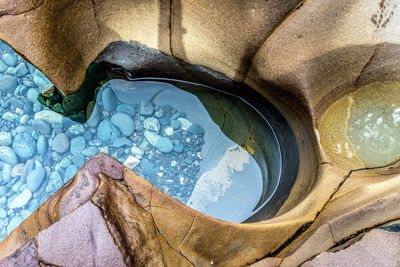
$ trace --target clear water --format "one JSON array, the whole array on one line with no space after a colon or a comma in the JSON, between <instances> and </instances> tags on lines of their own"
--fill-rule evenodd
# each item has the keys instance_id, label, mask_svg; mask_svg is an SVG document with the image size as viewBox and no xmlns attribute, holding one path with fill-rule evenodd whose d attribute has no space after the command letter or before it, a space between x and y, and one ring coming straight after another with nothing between
<instances>
[{"instance_id":1,"label":"clear water","mask_svg":"<svg viewBox=\"0 0 400 267\"><path fill-rule=\"evenodd\" d=\"M84 163L97 153L102 152L109 154L155 185L159 189L192 208L219 219L236 222L241 222L253 215L268 186L269 165L266 150L277 151L276 145L269 136L271 131L262 116L240 99L220 93L201 90L195 85L181 82L179 87L167 82L153 80L139 81L112 80L103 85L98 94L93 114L86 123L78 123L49 109L38 102L37 97L39 92L47 90L51 85L45 76L1 42L0 82L0 241L6 236L74 175Z\"/></svg>"}]
</instances>

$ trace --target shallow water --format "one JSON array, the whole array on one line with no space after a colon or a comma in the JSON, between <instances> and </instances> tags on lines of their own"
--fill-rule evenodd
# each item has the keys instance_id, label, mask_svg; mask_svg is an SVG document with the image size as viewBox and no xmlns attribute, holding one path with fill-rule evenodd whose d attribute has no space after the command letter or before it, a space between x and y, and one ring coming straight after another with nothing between
<instances>
[{"instance_id":1,"label":"shallow water","mask_svg":"<svg viewBox=\"0 0 400 267\"><path fill-rule=\"evenodd\" d=\"M241 222L252 216L268 196L269 178L272 169L279 168L279 149L271 129L261 115L239 98L193 84L182 82L147 80L128 81L122 80L112 80L103 85L98 94L92 116L84 123L78 123L51 110L39 103L37 99L38 93L49 88L51 84L45 76L1 42L0 80L0 241L33 212L75 174L84 163L97 153L102 152L109 154L146 179L159 189L192 208L219 219L235 222Z\"/></svg>"},{"instance_id":2,"label":"shallow water","mask_svg":"<svg viewBox=\"0 0 400 267\"><path fill-rule=\"evenodd\" d=\"M362 165L368 167L377 167L389 164L400 158L400 82L396 81L385 81L372 83L359 88L353 93L347 95L338 100L326 111L320 125L319 129L321 133L321 141L327 151L346 158L355 164Z\"/></svg>"}]
</instances>

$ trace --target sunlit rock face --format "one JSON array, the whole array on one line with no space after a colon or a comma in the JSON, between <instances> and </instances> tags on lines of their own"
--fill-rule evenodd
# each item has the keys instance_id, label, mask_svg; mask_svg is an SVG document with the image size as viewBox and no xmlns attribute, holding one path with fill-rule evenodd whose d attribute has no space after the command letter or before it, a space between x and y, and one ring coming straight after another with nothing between
<instances>
[{"instance_id":1,"label":"sunlit rock face","mask_svg":"<svg viewBox=\"0 0 400 267\"><path fill-rule=\"evenodd\" d=\"M391 163L398 159L400 155L400 82L387 81L372 83L359 88L355 92L345 96L332 105L326 112L320 125L321 141L324 147L330 152L352 160L367 167L377 167L386 165Z\"/></svg>"}]
</instances>

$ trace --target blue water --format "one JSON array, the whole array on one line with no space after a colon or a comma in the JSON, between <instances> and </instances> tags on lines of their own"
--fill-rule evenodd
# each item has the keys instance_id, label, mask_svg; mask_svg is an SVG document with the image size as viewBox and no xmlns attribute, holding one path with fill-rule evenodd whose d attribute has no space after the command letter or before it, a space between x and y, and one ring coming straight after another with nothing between
<instances>
[{"instance_id":1,"label":"blue water","mask_svg":"<svg viewBox=\"0 0 400 267\"><path fill-rule=\"evenodd\" d=\"M220 219L231 221L240 222L248 218L260 198L262 189L262 174L255 160L248 152L225 136L209 115L207 111L197 97L170 84L152 81L135 81L113 80L106 83L99 91L93 113L86 123L78 123L49 109L38 102L37 95L52 86L51 82L40 72L3 43L0 44L0 241L4 238L64 184L73 177L86 161L99 152L107 153L149 181L164 192L193 208Z\"/></svg>"}]
</instances>

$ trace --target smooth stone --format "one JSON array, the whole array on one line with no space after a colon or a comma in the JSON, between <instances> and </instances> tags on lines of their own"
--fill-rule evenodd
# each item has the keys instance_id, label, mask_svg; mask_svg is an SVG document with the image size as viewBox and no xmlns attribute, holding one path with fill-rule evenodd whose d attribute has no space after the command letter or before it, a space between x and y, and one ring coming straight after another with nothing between
<instances>
[{"instance_id":1,"label":"smooth stone","mask_svg":"<svg viewBox=\"0 0 400 267\"><path fill-rule=\"evenodd\" d=\"M42 120L33 120L32 123L32 127L38 131L39 132L46 135L51 133L51 128L49 124L46 121Z\"/></svg>"},{"instance_id":2,"label":"smooth stone","mask_svg":"<svg viewBox=\"0 0 400 267\"><path fill-rule=\"evenodd\" d=\"M144 177L145 175L144 179L147 176L155 176L157 172L157 168L156 168L154 163L151 161L147 159L142 159L140 163L140 168L143 175Z\"/></svg>"},{"instance_id":3,"label":"smooth stone","mask_svg":"<svg viewBox=\"0 0 400 267\"><path fill-rule=\"evenodd\" d=\"M131 147L131 153L135 155L142 156L144 154L144 150L138 147Z\"/></svg>"},{"instance_id":4,"label":"smooth stone","mask_svg":"<svg viewBox=\"0 0 400 267\"><path fill-rule=\"evenodd\" d=\"M154 109L153 104L150 102L146 100L141 100L140 105L139 114L144 115L151 115L153 113Z\"/></svg>"},{"instance_id":5,"label":"smooth stone","mask_svg":"<svg viewBox=\"0 0 400 267\"><path fill-rule=\"evenodd\" d=\"M17 114L10 112L6 112L2 115L2 119L7 121L10 122L15 122L19 120L19 116Z\"/></svg>"},{"instance_id":6,"label":"smooth stone","mask_svg":"<svg viewBox=\"0 0 400 267\"><path fill-rule=\"evenodd\" d=\"M171 127L167 127L167 129L166 127L164 131L165 133L165 134L169 136L173 135L174 131L175 130Z\"/></svg>"},{"instance_id":7,"label":"smooth stone","mask_svg":"<svg viewBox=\"0 0 400 267\"><path fill-rule=\"evenodd\" d=\"M171 140L169 138L165 137L162 137L156 142L155 147L161 152L166 153L170 153L173 149L173 144Z\"/></svg>"},{"instance_id":8,"label":"smooth stone","mask_svg":"<svg viewBox=\"0 0 400 267\"><path fill-rule=\"evenodd\" d=\"M79 170L75 165L71 165L66 169L64 177L64 182L66 182L70 180L78 171Z\"/></svg>"},{"instance_id":9,"label":"smooth stone","mask_svg":"<svg viewBox=\"0 0 400 267\"><path fill-rule=\"evenodd\" d=\"M82 167L85 163L84 155L82 154L74 154L71 159L73 164L79 168Z\"/></svg>"},{"instance_id":10,"label":"smooth stone","mask_svg":"<svg viewBox=\"0 0 400 267\"><path fill-rule=\"evenodd\" d=\"M160 130L160 125L159 120L153 117L149 117L151 118L148 118L143 121L143 125L145 129L157 132Z\"/></svg>"},{"instance_id":11,"label":"smooth stone","mask_svg":"<svg viewBox=\"0 0 400 267\"><path fill-rule=\"evenodd\" d=\"M36 143L38 153L41 155L45 155L47 152L48 147L47 144L47 140L45 136L44 135L40 135L37 141L37 145Z\"/></svg>"},{"instance_id":12,"label":"smooth stone","mask_svg":"<svg viewBox=\"0 0 400 267\"><path fill-rule=\"evenodd\" d=\"M44 168L43 167L39 167L29 173L26 179L27 184L30 191L31 190L33 192L37 191L40 187L46 175L46 172Z\"/></svg>"},{"instance_id":13,"label":"smooth stone","mask_svg":"<svg viewBox=\"0 0 400 267\"><path fill-rule=\"evenodd\" d=\"M16 217L12 217L8 225L7 226L7 234L9 234L19 225L23 222L23 217L19 216L14 216Z\"/></svg>"},{"instance_id":14,"label":"smooth stone","mask_svg":"<svg viewBox=\"0 0 400 267\"><path fill-rule=\"evenodd\" d=\"M188 129L187 131L193 134L202 135L204 134L204 130L200 125L196 124L192 124Z\"/></svg>"},{"instance_id":15,"label":"smooth stone","mask_svg":"<svg viewBox=\"0 0 400 267\"><path fill-rule=\"evenodd\" d=\"M161 125L165 126L170 124L170 121L166 118L160 118L159 121Z\"/></svg>"},{"instance_id":16,"label":"smooth stone","mask_svg":"<svg viewBox=\"0 0 400 267\"><path fill-rule=\"evenodd\" d=\"M177 112L175 113L169 118L172 122L172 120L177 120L179 118L183 118L187 115L183 112Z\"/></svg>"},{"instance_id":17,"label":"smooth stone","mask_svg":"<svg viewBox=\"0 0 400 267\"><path fill-rule=\"evenodd\" d=\"M132 118L128 115L124 113L115 113L111 118L111 122L120 130L123 135L128 136L132 135L134 131L134 122Z\"/></svg>"},{"instance_id":18,"label":"smooth stone","mask_svg":"<svg viewBox=\"0 0 400 267\"><path fill-rule=\"evenodd\" d=\"M54 138L52 144L52 149L57 152L60 153L64 153L68 151L70 147L70 142L67 135L63 133L58 133Z\"/></svg>"},{"instance_id":19,"label":"smooth stone","mask_svg":"<svg viewBox=\"0 0 400 267\"><path fill-rule=\"evenodd\" d=\"M4 183L8 183L11 179L12 177L11 173L12 169L12 166L9 164L5 163L3 166L2 171L2 175L3 181Z\"/></svg>"},{"instance_id":20,"label":"smooth stone","mask_svg":"<svg viewBox=\"0 0 400 267\"><path fill-rule=\"evenodd\" d=\"M25 63L21 62L21 64L20 62L16 68L15 73L18 77L21 77L27 74L30 71L27 68Z\"/></svg>"},{"instance_id":21,"label":"smooth stone","mask_svg":"<svg viewBox=\"0 0 400 267\"><path fill-rule=\"evenodd\" d=\"M91 146L87 148L83 150L82 149L82 154L87 157L91 158L92 157L98 153L98 148L94 146Z\"/></svg>"},{"instance_id":22,"label":"smooth stone","mask_svg":"<svg viewBox=\"0 0 400 267\"><path fill-rule=\"evenodd\" d=\"M34 103L38 101L37 99L39 94L38 90L34 88L30 88L27 93L27 98L29 101Z\"/></svg>"},{"instance_id":23,"label":"smooth stone","mask_svg":"<svg viewBox=\"0 0 400 267\"><path fill-rule=\"evenodd\" d=\"M171 127L175 130L179 129L181 127L181 123L177 120L172 120L170 124Z\"/></svg>"},{"instance_id":24,"label":"smooth stone","mask_svg":"<svg viewBox=\"0 0 400 267\"><path fill-rule=\"evenodd\" d=\"M3 195L7 194L8 190L6 186L0 186L0 197L5 196Z\"/></svg>"},{"instance_id":25,"label":"smooth stone","mask_svg":"<svg viewBox=\"0 0 400 267\"><path fill-rule=\"evenodd\" d=\"M104 120L100 122L100 123L97 130L97 138L102 141L106 143L111 143L113 142L120 137L120 132L118 128L112 124L110 120Z\"/></svg>"},{"instance_id":26,"label":"smooth stone","mask_svg":"<svg viewBox=\"0 0 400 267\"><path fill-rule=\"evenodd\" d=\"M131 106L127 104L119 104L116 109L117 112L121 112L126 114L132 117L136 114L135 109Z\"/></svg>"},{"instance_id":27,"label":"smooth stone","mask_svg":"<svg viewBox=\"0 0 400 267\"><path fill-rule=\"evenodd\" d=\"M5 209L4 208L0 208L0 217L1 219L5 219L7 217L7 213Z\"/></svg>"},{"instance_id":28,"label":"smooth stone","mask_svg":"<svg viewBox=\"0 0 400 267\"><path fill-rule=\"evenodd\" d=\"M111 88L109 87L108 87L104 89L102 95L102 101L104 109L105 110L109 112L114 112L117 104L117 98L115 94Z\"/></svg>"},{"instance_id":29,"label":"smooth stone","mask_svg":"<svg viewBox=\"0 0 400 267\"><path fill-rule=\"evenodd\" d=\"M79 135L83 134L85 129L84 130L84 126L80 124L75 124L70 127L69 127L68 131L72 134L76 136Z\"/></svg>"},{"instance_id":30,"label":"smooth stone","mask_svg":"<svg viewBox=\"0 0 400 267\"><path fill-rule=\"evenodd\" d=\"M88 141L92 140L93 136L91 132L90 131L86 131L83 135L83 137L84 137L86 141Z\"/></svg>"},{"instance_id":31,"label":"smooth stone","mask_svg":"<svg viewBox=\"0 0 400 267\"><path fill-rule=\"evenodd\" d=\"M12 147L15 153L21 158L26 160L27 159L31 158L36 152L36 143L32 136L27 133L23 132L25 133L20 133L15 136L13 142Z\"/></svg>"},{"instance_id":32,"label":"smooth stone","mask_svg":"<svg viewBox=\"0 0 400 267\"><path fill-rule=\"evenodd\" d=\"M16 165L18 162L17 156L11 148L7 146L0 146L0 159L5 162L11 165Z\"/></svg>"},{"instance_id":33,"label":"smooth stone","mask_svg":"<svg viewBox=\"0 0 400 267\"><path fill-rule=\"evenodd\" d=\"M124 146L126 146L131 147L133 143L132 142L132 141L124 137L120 137L122 138L118 138L115 142L113 142L112 146L118 148Z\"/></svg>"},{"instance_id":34,"label":"smooth stone","mask_svg":"<svg viewBox=\"0 0 400 267\"><path fill-rule=\"evenodd\" d=\"M2 61L6 64L11 67L15 67L17 64L18 59L17 58L16 56L10 53L6 53L2 55Z\"/></svg>"},{"instance_id":35,"label":"smooth stone","mask_svg":"<svg viewBox=\"0 0 400 267\"><path fill-rule=\"evenodd\" d=\"M35 83L38 87L47 87L51 85L51 83L43 73L42 73L37 69L36 69L33 75L33 79Z\"/></svg>"},{"instance_id":36,"label":"smooth stone","mask_svg":"<svg viewBox=\"0 0 400 267\"><path fill-rule=\"evenodd\" d=\"M79 136L72 139L71 138L70 146L70 150L72 154L74 154L81 153L83 149L84 149L86 145L86 141L85 140L82 136Z\"/></svg>"},{"instance_id":37,"label":"smooth stone","mask_svg":"<svg viewBox=\"0 0 400 267\"><path fill-rule=\"evenodd\" d=\"M98 107L95 106L91 115L87 120L86 123L89 127L93 128L97 127L100 121L101 115L100 111L99 111Z\"/></svg>"},{"instance_id":38,"label":"smooth stone","mask_svg":"<svg viewBox=\"0 0 400 267\"><path fill-rule=\"evenodd\" d=\"M130 169L134 169L135 167L139 165L140 161L138 158L131 156L129 156L125 161L123 164Z\"/></svg>"},{"instance_id":39,"label":"smooth stone","mask_svg":"<svg viewBox=\"0 0 400 267\"><path fill-rule=\"evenodd\" d=\"M68 158L63 158L60 163L60 165L62 168L66 168L70 166L71 164L71 160Z\"/></svg>"},{"instance_id":40,"label":"smooth stone","mask_svg":"<svg viewBox=\"0 0 400 267\"><path fill-rule=\"evenodd\" d=\"M145 130L144 132L144 136L148 142L149 143L154 146L156 146L156 144L159 140L162 137L158 135L151 131Z\"/></svg>"},{"instance_id":41,"label":"smooth stone","mask_svg":"<svg viewBox=\"0 0 400 267\"><path fill-rule=\"evenodd\" d=\"M16 68L14 67L9 67L6 72L8 74L13 75L11 76L16 76Z\"/></svg>"},{"instance_id":42,"label":"smooth stone","mask_svg":"<svg viewBox=\"0 0 400 267\"><path fill-rule=\"evenodd\" d=\"M23 163L21 163L16 165L12 168L11 175L13 178L19 176L21 176L23 173L24 168L25 164Z\"/></svg>"},{"instance_id":43,"label":"smooth stone","mask_svg":"<svg viewBox=\"0 0 400 267\"><path fill-rule=\"evenodd\" d=\"M14 76L9 75L5 75L0 78L0 91L7 94L8 93L13 94L16 88L17 88L18 84L17 78Z\"/></svg>"},{"instance_id":44,"label":"smooth stone","mask_svg":"<svg viewBox=\"0 0 400 267\"><path fill-rule=\"evenodd\" d=\"M32 193L30 189L26 188L17 196L17 197L10 202L8 204L8 208L11 209L19 208L23 207L29 202L32 197Z\"/></svg>"},{"instance_id":45,"label":"smooth stone","mask_svg":"<svg viewBox=\"0 0 400 267\"><path fill-rule=\"evenodd\" d=\"M2 73L6 71L8 67L1 59L0 61L0 72Z\"/></svg>"},{"instance_id":46,"label":"smooth stone","mask_svg":"<svg viewBox=\"0 0 400 267\"><path fill-rule=\"evenodd\" d=\"M62 123L63 121L63 117L62 115L50 110L43 110L39 112L38 112L34 115L34 119L37 120L43 120L49 123L49 124L58 123Z\"/></svg>"},{"instance_id":47,"label":"smooth stone","mask_svg":"<svg viewBox=\"0 0 400 267\"><path fill-rule=\"evenodd\" d=\"M178 153L182 153L184 148L183 144L179 143L180 144L176 144L173 149L174 151Z\"/></svg>"},{"instance_id":48,"label":"smooth stone","mask_svg":"<svg viewBox=\"0 0 400 267\"><path fill-rule=\"evenodd\" d=\"M6 132L2 131L0 133L0 146L8 146L12 144L12 136L10 132Z\"/></svg>"},{"instance_id":49,"label":"smooth stone","mask_svg":"<svg viewBox=\"0 0 400 267\"><path fill-rule=\"evenodd\" d=\"M186 131L187 131L190 126L192 126L192 123L188 120L184 118L178 118L177 120L181 123L181 127L180 128Z\"/></svg>"}]
</instances>

